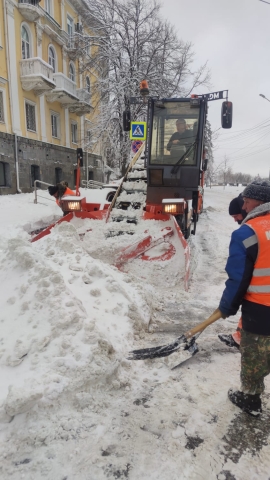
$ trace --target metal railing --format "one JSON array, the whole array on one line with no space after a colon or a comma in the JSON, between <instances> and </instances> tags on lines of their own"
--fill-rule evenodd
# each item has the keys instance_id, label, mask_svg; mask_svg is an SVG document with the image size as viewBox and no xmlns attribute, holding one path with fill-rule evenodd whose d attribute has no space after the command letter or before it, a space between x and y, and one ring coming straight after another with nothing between
<instances>
[{"instance_id":1,"label":"metal railing","mask_svg":"<svg viewBox=\"0 0 270 480\"><path fill-rule=\"evenodd\" d=\"M87 89L82 88L84 89L77 89L76 92L77 95L80 101L80 102L84 102L88 104L90 104L90 100L91 96L90 92L87 91Z\"/></svg>"},{"instance_id":2,"label":"metal railing","mask_svg":"<svg viewBox=\"0 0 270 480\"><path fill-rule=\"evenodd\" d=\"M39 180L35 180L34 183L34 204L37 204L37 183L38 183L49 186L53 186L53 185ZM41 195L38 196L41 198L45 198L45 199L50 201L54 201L55 199L54 200L50 198L45 197Z\"/></svg>"},{"instance_id":3,"label":"metal railing","mask_svg":"<svg viewBox=\"0 0 270 480\"><path fill-rule=\"evenodd\" d=\"M76 91L76 83L74 82L61 72L54 73L53 78L53 79L56 85L56 89L59 90L64 90L71 94L78 99Z\"/></svg>"},{"instance_id":4,"label":"metal railing","mask_svg":"<svg viewBox=\"0 0 270 480\"><path fill-rule=\"evenodd\" d=\"M83 187L86 188L99 189L103 187L104 183L102 183L97 181L89 180L82 180L82 182L81 182Z\"/></svg>"},{"instance_id":5,"label":"metal railing","mask_svg":"<svg viewBox=\"0 0 270 480\"><path fill-rule=\"evenodd\" d=\"M28 4L34 6L39 6L39 4L40 0L19 0L19 3L22 4Z\"/></svg>"},{"instance_id":6,"label":"metal railing","mask_svg":"<svg viewBox=\"0 0 270 480\"><path fill-rule=\"evenodd\" d=\"M43 11L45 15L45 19L47 19L55 28L58 34L61 29L61 25L48 13L45 9L40 6L40 7Z\"/></svg>"}]
</instances>

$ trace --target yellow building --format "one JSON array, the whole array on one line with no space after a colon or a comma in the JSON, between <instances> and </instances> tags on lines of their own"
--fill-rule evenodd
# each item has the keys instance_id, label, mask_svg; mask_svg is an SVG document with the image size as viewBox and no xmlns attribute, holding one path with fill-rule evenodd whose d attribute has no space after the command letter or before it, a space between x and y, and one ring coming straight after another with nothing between
<instances>
[{"instance_id":1,"label":"yellow building","mask_svg":"<svg viewBox=\"0 0 270 480\"><path fill-rule=\"evenodd\" d=\"M94 107L97 100L91 93L95 78L82 68L85 56L91 56L92 39L99 35L88 23L87 28L83 22L83 14L88 7L84 0L0 0L0 194L11 193L18 191L31 191L36 179L52 184L66 179L73 188L77 157L76 149L81 148L86 151L91 139L91 126L95 120ZM88 171L84 170L84 178L104 181L104 167L99 144L87 155Z\"/></svg>"}]
</instances>

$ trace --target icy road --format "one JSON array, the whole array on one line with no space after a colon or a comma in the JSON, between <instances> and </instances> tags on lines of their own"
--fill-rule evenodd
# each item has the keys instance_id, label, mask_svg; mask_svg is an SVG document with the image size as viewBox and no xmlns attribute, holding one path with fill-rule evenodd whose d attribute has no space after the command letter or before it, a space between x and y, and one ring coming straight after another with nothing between
<instances>
[{"instance_id":1,"label":"icy road","mask_svg":"<svg viewBox=\"0 0 270 480\"><path fill-rule=\"evenodd\" d=\"M192 258L192 276L188 293L183 290L182 270L183 260L181 251L171 260L156 264L135 260L122 272L113 266L115 255L132 242L128 235L106 240L106 224L96 221L62 223L48 236L33 244L29 242L30 232L50 223L61 216L61 211L46 195L34 206L32 193L0 197L0 255L1 259L0 334L0 480L123 480L270 480L270 378L266 378L266 392L263 397L264 412L260 419L250 417L233 406L227 399L228 388L239 386L240 353L235 349L227 347L218 340L218 332L230 333L235 329L240 314L212 325L198 338L199 353L174 371L170 368L183 360L185 352L178 352L165 359L132 362L126 359L130 350L167 343L191 327L204 320L217 308L226 277L224 270L231 231L238 227L228 215L228 202L240 193L240 187L206 188L204 210L197 227L197 235L190 239ZM138 235L147 228L152 231L159 227L152 222L139 228Z\"/></svg>"}]
</instances>

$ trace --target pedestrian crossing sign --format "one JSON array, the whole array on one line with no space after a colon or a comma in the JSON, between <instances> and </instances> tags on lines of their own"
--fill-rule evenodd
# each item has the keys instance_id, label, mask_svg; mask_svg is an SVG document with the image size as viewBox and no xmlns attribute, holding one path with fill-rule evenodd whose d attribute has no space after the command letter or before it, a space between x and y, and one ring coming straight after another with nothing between
<instances>
[{"instance_id":1,"label":"pedestrian crossing sign","mask_svg":"<svg viewBox=\"0 0 270 480\"><path fill-rule=\"evenodd\" d=\"M142 140L142 141L146 140L146 122L131 122L130 139L133 140Z\"/></svg>"}]
</instances>

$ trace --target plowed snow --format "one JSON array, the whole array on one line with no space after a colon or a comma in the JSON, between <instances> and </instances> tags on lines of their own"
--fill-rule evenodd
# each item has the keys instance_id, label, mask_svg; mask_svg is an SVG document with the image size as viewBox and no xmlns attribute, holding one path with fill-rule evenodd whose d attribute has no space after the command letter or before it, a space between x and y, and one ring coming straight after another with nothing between
<instances>
[{"instance_id":1,"label":"plowed snow","mask_svg":"<svg viewBox=\"0 0 270 480\"><path fill-rule=\"evenodd\" d=\"M33 205L33 194L0 197L0 255L1 259L0 340L0 477L4 480L65 480L103 480L107 479L152 480L208 480L245 479L268 480L270 470L269 432L270 428L270 380L266 379L266 393L263 399L264 412L261 419L254 419L241 412L227 400L227 389L239 384L240 354L219 342L217 336L219 332L231 333L236 326L239 315L213 324L198 338L199 353L180 368L171 370L183 357L184 353L178 352L169 358L134 362L126 360L131 349L171 342L173 338L209 316L218 305L226 277L224 270L231 231L237 227L227 213L228 202L242 190L235 187L206 189L205 208L198 224L196 236L190 239L192 255L192 277L189 292L183 290L183 256L179 249L171 260L158 263L137 259L120 271L113 266L115 256L125 247L143 236L146 229L152 235L160 233L159 222L142 222L133 236L126 235L105 239L106 223L92 220L63 223L53 230L52 234L33 244L29 243L29 232L51 222L62 213L46 194L42 204ZM148 254L152 258L163 253L167 244L160 244Z\"/></svg>"}]
</instances>

